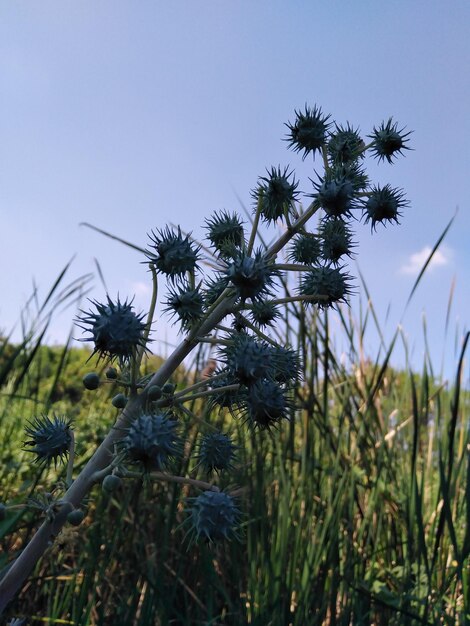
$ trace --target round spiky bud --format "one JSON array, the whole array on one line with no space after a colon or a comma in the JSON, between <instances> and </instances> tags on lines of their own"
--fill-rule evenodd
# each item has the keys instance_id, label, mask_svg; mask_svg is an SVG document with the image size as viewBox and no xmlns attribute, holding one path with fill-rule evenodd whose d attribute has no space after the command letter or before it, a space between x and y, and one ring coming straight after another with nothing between
<instances>
[{"instance_id":1,"label":"round spiky bud","mask_svg":"<svg viewBox=\"0 0 470 626\"><path fill-rule=\"evenodd\" d=\"M274 282L274 278L279 275L279 271L273 267L273 263L267 259L261 250L257 250L253 256L249 256L245 253L240 253L227 268L225 275L235 288L238 297L243 301L249 298L253 301L264 298L271 295L271 288Z\"/></svg>"},{"instance_id":2,"label":"round spiky bud","mask_svg":"<svg viewBox=\"0 0 470 626\"><path fill-rule=\"evenodd\" d=\"M176 288L170 288L168 297L166 301L167 306L165 311L171 313L172 316L176 316L181 325L181 329L186 331L190 329L194 323L200 321L203 314L203 310L204 300L202 295L197 288L193 289L186 283L182 283Z\"/></svg>"},{"instance_id":3,"label":"round spiky bud","mask_svg":"<svg viewBox=\"0 0 470 626\"><path fill-rule=\"evenodd\" d=\"M320 178L318 183L312 181L317 192L312 195L325 212L330 217L340 217L349 214L354 207L354 189L351 180L345 177L339 178L330 178L324 179Z\"/></svg>"},{"instance_id":4,"label":"round spiky bud","mask_svg":"<svg viewBox=\"0 0 470 626\"><path fill-rule=\"evenodd\" d=\"M270 345L263 341L258 341L252 336L242 332L232 335L230 343L221 350L221 352L226 363L228 373L237 382L246 385L251 385L258 379L265 376L266 368L271 356Z\"/></svg>"},{"instance_id":5,"label":"round spiky bud","mask_svg":"<svg viewBox=\"0 0 470 626\"><path fill-rule=\"evenodd\" d=\"M298 194L297 189L298 183L295 179L289 180L292 174L286 167L282 173L280 167L276 168L272 167L270 171L268 169L268 176L259 178L258 186L252 194L259 208L261 215L266 222L273 222L287 215L297 198Z\"/></svg>"},{"instance_id":6,"label":"round spiky bud","mask_svg":"<svg viewBox=\"0 0 470 626\"><path fill-rule=\"evenodd\" d=\"M320 234L323 239L322 246L322 256L325 261L334 263L336 264L343 255L351 256L352 250L352 235L350 230L346 224L339 218L334 220L325 220L321 225Z\"/></svg>"},{"instance_id":7,"label":"round spiky bud","mask_svg":"<svg viewBox=\"0 0 470 626\"><path fill-rule=\"evenodd\" d=\"M319 260L321 252L321 247L319 238L314 234L306 232L298 235L293 241L292 245L289 251L288 258L294 262L307 265L315 265Z\"/></svg>"},{"instance_id":8,"label":"round spiky bud","mask_svg":"<svg viewBox=\"0 0 470 626\"><path fill-rule=\"evenodd\" d=\"M95 390L99 387L100 383L100 379L98 374L95 372L90 372L85 375L82 380L83 382L84 387L88 390Z\"/></svg>"},{"instance_id":9,"label":"round spiky bud","mask_svg":"<svg viewBox=\"0 0 470 626\"><path fill-rule=\"evenodd\" d=\"M236 535L236 528L240 514L233 498L229 495L221 491L205 491L197 497L192 500L191 517L192 531L197 539L204 539L211 542L228 539Z\"/></svg>"},{"instance_id":10,"label":"round spiky bud","mask_svg":"<svg viewBox=\"0 0 470 626\"><path fill-rule=\"evenodd\" d=\"M206 306L209 306L213 304L227 287L229 283L227 276L220 274L216 274L213 278L209 279L205 284L204 293L204 298Z\"/></svg>"},{"instance_id":11,"label":"round spiky bud","mask_svg":"<svg viewBox=\"0 0 470 626\"><path fill-rule=\"evenodd\" d=\"M99 354L99 358L118 359L121 365L129 361L139 347L145 347L144 330L145 332L144 314L137 315L133 310L132 302L121 302L118 297L115 304L107 295L107 304L102 304L96 301L91 301L97 312L87 312L82 311L83 315L77 319L77 324L84 330L91 333L92 337L81 340L94 342L93 354Z\"/></svg>"},{"instance_id":12,"label":"round spiky bud","mask_svg":"<svg viewBox=\"0 0 470 626\"><path fill-rule=\"evenodd\" d=\"M296 351L280 345L269 345L269 351L270 355L266 365L265 374L266 377L280 384L288 384L295 383L301 375L301 367L298 353Z\"/></svg>"},{"instance_id":13,"label":"round spiky bud","mask_svg":"<svg viewBox=\"0 0 470 626\"><path fill-rule=\"evenodd\" d=\"M333 164L328 175L328 179L331 180L348 181L352 186L354 193L359 193L364 191L369 184L369 179L366 172L360 163L360 160L347 163L339 164Z\"/></svg>"},{"instance_id":14,"label":"round spiky bud","mask_svg":"<svg viewBox=\"0 0 470 626\"><path fill-rule=\"evenodd\" d=\"M335 132L331 133L328 143L327 148L328 157L333 164L347 164L355 161L359 158L363 158L363 150L365 146L364 142L359 134L359 130L355 130L348 122L346 127L335 124Z\"/></svg>"},{"instance_id":15,"label":"round spiky bud","mask_svg":"<svg viewBox=\"0 0 470 626\"><path fill-rule=\"evenodd\" d=\"M280 316L280 314L276 307L272 302L266 301L258 301L253 304L250 313L253 323L262 328L273 325Z\"/></svg>"},{"instance_id":16,"label":"round spiky bud","mask_svg":"<svg viewBox=\"0 0 470 626\"><path fill-rule=\"evenodd\" d=\"M149 235L154 252L150 250L146 252L149 259L155 266L158 272L165 274L172 281L188 272L194 272L197 267L199 247L193 247L189 235L183 237L180 227L175 231L167 227L163 230L156 231L156 234L153 230Z\"/></svg>"},{"instance_id":17,"label":"round spiky bud","mask_svg":"<svg viewBox=\"0 0 470 626\"><path fill-rule=\"evenodd\" d=\"M243 223L236 213L230 214L226 211L215 212L211 218L205 220L208 233L207 237L213 246L221 256L232 256L234 248L239 248L243 245L244 239L244 234Z\"/></svg>"},{"instance_id":18,"label":"round spiky bud","mask_svg":"<svg viewBox=\"0 0 470 626\"><path fill-rule=\"evenodd\" d=\"M299 291L301 295L305 295L313 298L312 302L316 304L320 308L328 308L341 301L345 301L346 297L350 292L350 287L348 282L349 276L341 272L341 268L327 267L317 267L305 273Z\"/></svg>"},{"instance_id":19,"label":"round spiky bud","mask_svg":"<svg viewBox=\"0 0 470 626\"><path fill-rule=\"evenodd\" d=\"M374 186L367 200L363 203L365 222L371 221L371 230L375 230L378 222L386 225L386 222L393 222L398 223L398 218L401 216L400 209L409 205L408 201L404 199L404 193L399 189L393 188L388 184L383 187Z\"/></svg>"},{"instance_id":20,"label":"round spiky bud","mask_svg":"<svg viewBox=\"0 0 470 626\"><path fill-rule=\"evenodd\" d=\"M122 409L127 405L128 399L124 394L120 393L118 394L112 398L112 402L111 400L113 406L118 409Z\"/></svg>"},{"instance_id":21,"label":"round spiky bud","mask_svg":"<svg viewBox=\"0 0 470 626\"><path fill-rule=\"evenodd\" d=\"M102 488L105 493L113 493L122 486L122 481L120 477L114 474L108 474L103 480L102 484Z\"/></svg>"},{"instance_id":22,"label":"round spiky bud","mask_svg":"<svg viewBox=\"0 0 470 626\"><path fill-rule=\"evenodd\" d=\"M53 462L56 467L58 461L63 461L68 457L69 451L72 444L72 437L71 420L65 417L61 417L54 415L52 419L45 415L42 415L29 422L25 429L26 435L30 438L23 443L31 449L26 448L25 450L36 455L35 461L41 464L48 466Z\"/></svg>"},{"instance_id":23,"label":"round spiky bud","mask_svg":"<svg viewBox=\"0 0 470 626\"><path fill-rule=\"evenodd\" d=\"M198 453L198 465L201 465L207 474L224 470L229 470L233 469L233 461L235 457L235 452L236 448L229 436L220 432L216 432L204 436L201 441Z\"/></svg>"},{"instance_id":24,"label":"round spiky bud","mask_svg":"<svg viewBox=\"0 0 470 626\"><path fill-rule=\"evenodd\" d=\"M404 153L401 151L410 149L406 144L411 131L404 133L405 128L398 130L398 125L391 117L387 122L383 122L378 128L374 127L373 132L369 137L373 140L373 144L372 148L374 156L380 161L386 159L389 163L393 163L393 157Z\"/></svg>"},{"instance_id":25,"label":"round spiky bud","mask_svg":"<svg viewBox=\"0 0 470 626\"><path fill-rule=\"evenodd\" d=\"M83 510L81 509L76 509L67 514L67 520L71 525L75 526L79 526L85 518L85 514Z\"/></svg>"},{"instance_id":26,"label":"round spiky bud","mask_svg":"<svg viewBox=\"0 0 470 626\"><path fill-rule=\"evenodd\" d=\"M146 471L156 470L161 471L168 467L171 460L180 453L180 440L176 432L177 422L169 418L163 413L156 414L144 414L135 419L130 426L125 437L121 441L124 451L131 462L141 463Z\"/></svg>"},{"instance_id":27,"label":"round spiky bud","mask_svg":"<svg viewBox=\"0 0 470 626\"><path fill-rule=\"evenodd\" d=\"M303 160L311 151L314 156L316 151L320 151L326 140L327 131L330 125L328 121L331 115L323 115L320 107L314 106L313 109L305 105L305 112L295 111L296 119L293 124L287 122L286 126L290 130L286 139L289 143L289 147L291 147L297 152L304 151Z\"/></svg>"},{"instance_id":28,"label":"round spiky bud","mask_svg":"<svg viewBox=\"0 0 470 626\"><path fill-rule=\"evenodd\" d=\"M251 426L263 429L269 429L275 426L282 418L288 418L290 409L292 405L287 396L287 392L274 380L257 380L247 391L242 406L242 410L247 420Z\"/></svg>"}]
</instances>

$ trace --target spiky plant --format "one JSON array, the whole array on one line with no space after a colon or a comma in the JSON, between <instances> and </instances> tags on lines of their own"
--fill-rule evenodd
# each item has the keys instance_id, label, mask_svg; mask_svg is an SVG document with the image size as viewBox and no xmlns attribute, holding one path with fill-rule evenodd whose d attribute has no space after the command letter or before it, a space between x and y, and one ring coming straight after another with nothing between
<instances>
[{"instance_id":1,"label":"spiky plant","mask_svg":"<svg viewBox=\"0 0 470 626\"><path fill-rule=\"evenodd\" d=\"M47 504L47 520L0 580L0 613L21 586L66 520L78 525L85 517L80 505L95 483L100 483L107 494L126 489L126 478L184 484L189 489L203 490L192 502L189 519L194 537L212 542L235 537L241 514L230 490L222 491L215 483L233 471L234 446L225 433L207 433L196 448L195 465L182 454L190 454L195 446L185 445L180 432L192 433L192 421L211 430L210 409L228 413L260 432L252 433L253 441L295 419L298 399L303 402L300 355L294 347L279 341L282 331L305 322L300 306L323 310L341 306L352 294L352 279L345 264L351 254L355 213L362 213L365 222L370 222L373 232L379 223L394 223L408 204L402 191L389 186L371 186L365 167L367 152L389 164L408 149L409 134L391 119L374 128L367 147L355 126L336 123L318 105L304 107L287 126L289 147L303 156L317 157L314 185L312 200L305 208L300 203L299 184L291 167L274 167L258 179L251 228L245 234L244 221L234 212L216 211L205 222L206 241L198 243L178 225L151 230L144 258L152 276L153 290L147 318L133 310L132 300L92 300L92 311L82 311L76 324L90 335L82 340L92 342L94 356L119 364L119 370L109 366L105 372L89 372L83 380L86 389L103 391L107 384L113 386L109 406L114 418L116 409L121 410L111 430L74 477L74 441L69 417L34 418L27 427L26 447L46 466L69 457L63 497ZM141 365L148 350L161 280L167 283L164 307L180 322L183 339L155 374L148 374ZM170 379L184 359L203 343L210 344L212 365L200 380L183 390ZM173 475L178 466L201 468L213 476L210 483L185 475ZM304 332L302 351L307 362L318 357L310 355ZM199 398L209 398L207 413L199 411ZM289 272L297 273L297 289L290 289ZM333 447L335 434L327 423L329 441ZM269 236L260 232L260 226L273 229Z\"/></svg>"},{"instance_id":2,"label":"spiky plant","mask_svg":"<svg viewBox=\"0 0 470 626\"><path fill-rule=\"evenodd\" d=\"M91 301L97 311L83 312L77 319L77 326L90 333L92 337L81 339L81 341L90 341L94 343L93 355L97 353L100 359L118 360L122 366L129 361L139 348L146 348L146 341L144 337L145 325L143 321L144 314L136 314L133 309L132 301L121 302L118 297L114 303L108 295L105 304L95 301Z\"/></svg>"},{"instance_id":3,"label":"spiky plant","mask_svg":"<svg viewBox=\"0 0 470 626\"><path fill-rule=\"evenodd\" d=\"M71 420L64 416L58 416L54 414L52 418L46 415L36 417L28 423L25 429L28 439L24 442L25 450L35 455L35 461L40 464L48 466L52 463L56 466L58 461L62 461L66 460L69 454L72 443L72 435Z\"/></svg>"}]
</instances>

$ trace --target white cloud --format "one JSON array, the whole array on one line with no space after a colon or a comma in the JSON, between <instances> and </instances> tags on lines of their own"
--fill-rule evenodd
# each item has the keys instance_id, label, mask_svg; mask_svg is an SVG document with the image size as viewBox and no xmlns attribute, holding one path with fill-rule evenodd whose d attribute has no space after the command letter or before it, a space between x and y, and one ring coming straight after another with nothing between
<instances>
[{"instance_id":1,"label":"white cloud","mask_svg":"<svg viewBox=\"0 0 470 626\"><path fill-rule=\"evenodd\" d=\"M140 282L135 282L131 283L131 292L137 297L146 296L150 294L151 292L151 286L150 286L144 282L138 281Z\"/></svg>"},{"instance_id":2,"label":"white cloud","mask_svg":"<svg viewBox=\"0 0 470 626\"><path fill-rule=\"evenodd\" d=\"M400 269L400 273L407 274L418 274L424 265L432 250L431 246L426 246L418 252L411 254L406 264L403 265ZM427 271L431 270L439 266L447 265L450 260L450 250L439 248L434 254L427 268Z\"/></svg>"}]
</instances>

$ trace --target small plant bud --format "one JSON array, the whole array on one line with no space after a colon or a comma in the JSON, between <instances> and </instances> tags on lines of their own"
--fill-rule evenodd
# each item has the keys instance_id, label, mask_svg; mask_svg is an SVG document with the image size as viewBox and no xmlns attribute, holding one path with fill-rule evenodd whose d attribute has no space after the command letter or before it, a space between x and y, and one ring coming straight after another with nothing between
<instances>
[{"instance_id":1,"label":"small plant bud","mask_svg":"<svg viewBox=\"0 0 470 626\"><path fill-rule=\"evenodd\" d=\"M291 260L297 263L308 265L313 265L318 262L321 254L321 246L319 238L312 233L307 232L299 235L294 239L288 255L289 260Z\"/></svg>"},{"instance_id":2,"label":"small plant bud","mask_svg":"<svg viewBox=\"0 0 470 626\"><path fill-rule=\"evenodd\" d=\"M26 451L36 454L36 462L47 466L53 462L55 466L58 460L62 461L66 459L68 455L72 441L72 437L71 420L64 417L59 417L55 415L51 420L47 415L43 415L39 418L37 417L32 420L25 429L26 434L31 438L23 443L31 448Z\"/></svg>"},{"instance_id":3,"label":"small plant bud","mask_svg":"<svg viewBox=\"0 0 470 626\"><path fill-rule=\"evenodd\" d=\"M193 324L198 322L201 318L203 314L204 302L203 296L198 289L191 289L187 283L182 282L177 288L170 288L165 311L170 313L172 317L177 317L181 325L181 330L190 330Z\"/></svg>"},{"instance_id":4,"label":"small plant bud","mask_svg":"<svg viewBox=\"0 0 470 626\"><path fill-rule=\"evenodd\" d=\"M273 285L275 277L279 276L279 272L273 265L271 261L266 258L261 249L255 252L254 256L249 256L243 252L239 254L227 268L226 273L227 278L235 288L237 295L244 302L248 297L253 301L265 298L267 296L271 295L271 288Z\"/></svg>"},{"instance_id":5,"label":"small plant bud","mask_svg":"<svg viewBox=\"0 0 470 626\"><path fill-rule=\"evenodd\" d=\"M122 486L122 481L120 477L114 474L110 474L105 477L102 483L102 490L107 493L111 493L114 492Z\"/></svg>"},{"instance_id":6,"label":"small plant bud","mask_svg":"<svg viewBox=\"0 0 470 626\"><path fill-rule=\"evenodd\" d=\"M327 216L338 218L349 214L354 207L354 187L353 183L349 178L345 177L330 178L320 178L318 182L313 182L316 192L313 196L318 203L324 210Z\"/></svg>"},{"instance_id":7,"label":"small plant bud","mask_svg":"<svg viewBox=\"0 0 470 626\"><path fill-rule=\"evenodd\" d=\"M378 223L385 225L388 223L398 223L398 219L401 215L400 209L408 206L408 201L405 199L404 194L400 189L393 188L388 184L382 187L378 186L374 186L371 191L367 200L363 203L365 223L370 221L371 225L371 230L375 230Z\"/></svg>"},{"instance_id":8,"label":"small plant bud","mask_svg":"<svg viewBox=\"0 0 470 626\"><path fill-rule=\"evenodd\" d=\"M194 499L191 511L191 517L192 529L197 539L203 538L210 542L228 539L236 534L235 528L238 522L239 516L239 510L231 496L223 492L210 491L206 491Z\"/></svg>"},{"instance_id":9,"label":"small plant bud","mask_svg":"<svg viewBox=\"0 0 470 626\"><path fill-rule=\"evenodd\" d=\"M233 462L236 448L229 436L220 432L214 432L203 437L199 447L199 451L198 455L199 463L208 474L214 471L218 472L222 470L229 470L233 469Z\"/></svg>"},{"instance_id":10,"label":"small plant bud","mask_svg":"<svg viewBox=\"0 0 470 626\"><path fill-rule=\"evenodd\" d=\"M341 257L346 255L351 257L353 245L351 232L347 225L340 219L325 220L321 227L320 233L323 239L322 250L322 256L325 261L337 264Z\"/></svg>"},{"instance_id":11,"label":"small plant bud","mask_svg":"<svg viewBox=\"0 0 470 626\"><path fill-rule=\"evenodd\" d=\"M328 122L330 115L323 115L321 108L316 106L312 108L305 106L305 112L295 111L296 119L293 124L287 122L286 126L290 130L286 139L294 151L299 152L303 151L303 160L311 151L314 156L316 151L320 151L326 140L330 122Z\"/></svg>"},{"instance_id":12,"label":"small plant bud","mask_svg":"<svg viewBox=\"0 0 470 626\"><path fill-rule=\"evenodd\" d=\"M147 255L150 261L154 264L157 271L166 275L172 281L183 276L187 272L193 272L198 268L197 264L199 257L199 246L196 247L192 245L189 235L183 236L179 226L177 232L167 227L163 230L150 233L151 246L155 251L147 251Z\"/></svg>"},{"instance_id":13,"label":"small plant bud","mask_svg":"<svg viewBox=\"0 0 470 626\"><path fill-rule=\"evenodd\" d=\"M176 388L176 385L175 385L171 383L167 383L163 385L162 389L162 393L166 395L173 395Z\"/></svg>"},{"instance_id":14,"label":"small plant bud","mask_svg":"<svg viewBox=\"0 0 470 626\"><path fill-rule=\"evenodd\" d=\"M118 376L118 374L117 370L113 367L108 367L105 373L106 378L110 380L116 380Z\"/></svg>"},{"instance_id":15,"label":"small plant bud","mask_svg":"<svg viewBox=\"0 0 470 626\"><path fill-rule=\"evenodd\" d=\"M330 307L340 302L344 302L350 292L349 275L342 273L341 268L325 267L318 267L311 270L304 275L299 291L301 295L305 295L314 298L318 297L318 300L311 302L324 309Z\"/></svg>"},{"instance_id":16,"label":"small plant bud","mask_svg":"<svg viewBox=\"0 0 470 626\"><path fill-rule=\"evenodd\" d=\"M226 211L216 212L211 218L206 220L206 227L208 231L207 237L215 249L224 257L227 251L234 248L241 247L244 240L244 234L243 223L239 217L235 213L231 215Z\"/></svg>"},{"instance_id":17,"label":"small plant bud","mask_svg":"<svg viewBox=\"0 0 470 626\"><path fill-rule=\"evenodd\" d=\"M126 405L128 401L128 399L124 394L120 393L118 394L112 398L112 404L115 408L119 409L123 409Z\"/></svg>"},{"instance_id":18,"label":"small plant bud","mask_svg":"<svg viewBox=\"0 0 470 626\"><path fill-rule=\"evenodd\" d=\"M327 149L328 156L331 162L335 164L348 164L355 161L360 158L363 158L363 150L365 145L359 134L359 130L355 130L349 123L345 127L335 124L335 132L331 134L328 142Z\"/></svg>"},{"instance_id":19,"label":"small plant bud","mask_svg":"<svg viewBox=\"0 0 470 626\"><path fill-rule=\"evenodd\" d=\"M379 162L386 159L388 163L392 163L397 154L403 154L402 150L407 150L411 149L406 144L411 131L404 134L404 128L398 130L398 124L393 122L392 118L388 119L387 123L383 122L378 128L373 128L373 134L368 136L373 140L373 150L374 156L378 158Z\"/></svg>"},{"instance_id":20,"label":"small plant bud","mask_svg":"<svg viewBox=\"0 0 470 626\"><path fill-rule=\"evenodd\" d=\"M122 446L129 460L134 463L141 463L146 471L156 470L161 471L167 468L171 460L181 452L181 442L176 432L177 422L163 413L157 414L144 414L135 419L130 426L125 437L121 441Z\"/></svg>"},{"instance_id":21,"label":"small plant bud","mask_svg":"<svg viewBox=\"0 0 470 626\"><path fill-rule=\"evenodd\" d=\"M162 389L160 386L156 385L152 385L148 390L147 396L150 401L155 401L159 400L162 396Z\"/></svg>"},{"instance_id":22,"label":"small plant bud","mask_svg":"<svg viewBox=\"0 0 470 626\"><path fill-rule=\"evenodd\" d=\"M91 372L87 374L86 374L83 379L83 383L86 389L91 390L95 390L99 387L100 383L100 379L97 373L95 372Z\"/></svg>"},{"instance_id":23,"label":"small plant bud","mask_svg":"<svg viewBox=\"0 0 470 626\"><path fill-rule=\"evenodd\" d=\"M260 213L264 220L269 223L286 216L297 199L298 192L296 191L298 184L295 178L289 179L292 174L286 167L282 173L280 167L276 168L272 167L267 177L260 177L258 186L252 195L256 201L257 207L259 206Z\"/></svg>"},{"instance_id":24,"label":"small plant bud","mask_svg":"<svg viewBox=\"0 0 470 626\"><path fill-rule=\"evenodd\" d=\"M68 522L74 526L79 526L85 517L85 514L83 510L79 509L75 509L68 514L67 517Z\"/></svg>"},{"instance_id":25,"label":"small plant bud","mask_svg":"<svg viewBox=\"0 0 470 626\"><path fill-rule=\"evenodd\" d=\"M121 365L128 362L139 348L145 348L144 330L146 326L143 320L145 314L136 314L133 310L132 301L121 302L118 297L115 303L107 296L107 304L91 301L97 312L82 312L82 316L77 319L78 326L92 336L81 341L94 341L94 349L93 354L98 354L100 359L118 360Z\"/></svg>"},{"instance_id":26,"label":"small plant bud","mask_svg":"<svg viewBox=\"0 0 470 626\"><path fill-rule=\"evenodd\" d=\"M277 382L269 380L259 380L253 385L248 390L244 405L244 412L249 425L255 428L264 429L268 430L273 427L282 419L288 419L291 403L285 390Z\"/></svg>"}]
</instances>

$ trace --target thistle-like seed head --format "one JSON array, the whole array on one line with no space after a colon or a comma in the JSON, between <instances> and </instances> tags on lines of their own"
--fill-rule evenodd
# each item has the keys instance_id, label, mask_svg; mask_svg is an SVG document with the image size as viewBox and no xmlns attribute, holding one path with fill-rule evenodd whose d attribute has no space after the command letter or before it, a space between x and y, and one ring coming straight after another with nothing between
<instances>
[{"instance_id":1,"label":"thistle-like seed head","mask_svg":"<svg viewBox=\"0 0 470 626\"><path fill-rule=\"evenodd\" d=\"M372 148L374 156L378 158L379 162L386 159L389 163L393 163L393 158L399 154L403 154L403 150L411 149L406 145L411 131L404 133L405 128L398 130L398 122L394 123L391 117L387 122L383 122L378 128L374 127L373 132L369 137L373 140L373 144Z\"/></svg>"},{"instance_id":2,"label":"thistle-like seed head","mask_svg":"<svg viewBox=\"0 0 470 626\"><path fill-rule=\"evenodd\" d=\"M204 304L204 299L198 288L192 289L188 283L184 282L175 287L170 287L168 297L166 301L166 312L170 312L172 316L176 316L181 325L182 330L188 331L194 323L200 320L203 314Z\"/></svg>"},{"instance_id":3,"label":"thistle-like seed head","mask_svg":"<svg viewBox=\"0 0 470 626\"><path fill-rule=\"evenodd\" d=\"M250 426L262 429L269 429L277 425L281 419L289 417L289 412L292 407L292 403L287 396L287 391L274 380L260 379L250 386L246 392L241 408L242 412Z\"/></svg>"},{"instance_id":4,"label":"thistle-like seed head","mask_svg":"<svg viewBox=\"0 0 470 626\"><path fill-rule=\"evenodd\" d=\"M151 242L150 246L154 249L146 251L147 256L154 265L157 271L163 273L172 281L183 276L187 272L193 272L198 268L197 263L199 259L200 246L193 246L189 235L183 237L180 227L175 231L167 227L156 232L152 231L149 235Z\"/></svg>"},{"instance_id":5,"label":"thistle-like seed head","mask_svg":"<svg viewBox=\"0 0 470 626\"><path fill-rule=\"evenodd\" d=\"M229 470L233 469L233 463L235 456L236 447L229 436L220 432L215 432L204 436L201 441L198 453L198 465L201 465L207 474L211 474L213 471L218 472L224 470Z\"/></svg>"},{"instance_id":6,"label":"thistle-like seed head","mask_svg":"<svg viewBox=\"0 0 470 626\"><path fill-rule=\"evenodd\" d=\"M328 308L340 302L345 301L347 296L350 292L349 276L341 272L341 268L327 267L313 268L304 274L299 291L299 294L313 297L313 303L320 308Z\"/></svg>"},{"instance_id":7,"label":"thistle-like seed head","mask_svg":"<svg viewBox=\"0 0 470 626\"><path fill-rule=\"evenodd\" d=\"M268 176L259 178L258 186L252 194L256 202L257 208L259 205L260 213L264 220L269 223L286 216L290 211L292 206L296 200L298 195L297 188L299 183L293 178L290 180L291 173L286 167L282 173L280 168L272 167L270 171L268 169Z\"/></svg>"},{"instance_id":8,"label":"thistle-like seed head","mask_svg":"<svg viewBox=\"0 0 470 626\"><path fill-rule=\"evenodd\" d=\"M281 345L269 345L270 354L265 371L265 377L279 384L285 384L289 385L297 382L301 375L301 365L298 353L296 351Z\"/></svg>"},{"instance_id":9,"label":"thistle-like seed head","mask_svg":"<svg viewBox=\"0 0 470 626\"><path fill-rule=\"evenodd\" d=\"M318 263L321 253L321 248L320 239L312 233L307 232L297 235L294 239L288 254L288 259L296 263L307 265L314 265Z\"/></svg>"},{"instance_id":10,"label":"thistle-like seed head","mask_svg":"<svg viewBox=\"0 0 470 626\"><path fill-rule=\"evenodd\" d=\"M262 328L269 326L273 326L278 318L280 318L280 314L274 303L267 301L256 301L253 305L250 311L250 315L254 324Z\"/></svg>"},{"instance_id":11,"label":"thistle-like seed head","mask_svg":"<svg viewBox=\"0 0 470 626\"><path fill-rule=\"evenodd\" d=\"M336 178L319 178L319 182L313 182L316 192L312 196L323 209L328 217L340 217L349 215L354 207L354 186L350 179L346 177Z\"/></svg>"},{"instance_id":12,"label":"thistle-like seed head","mask_svg":"<svg viewBox=\"0 0 470 626\"><path fill-rule=\"evenodd\" d=\"M331 133L329 139L327 146L328 157L332 164L337 164L341 165L351 163L364 156L362 151L365 146L364 142L359 134L359 130L355 130L348 122L346 127L335 124L335 132Z\"/></svg>"},{"instance_id":13,"label":"thistle-like seed head","mask_svg":"<svg viewBox=\"0 0 470 626\"><path fill-rule=\"evenodd\" d=\"M271 354L270 345L263 341L256 340L254 337L244 332L239 332L230 336L230 343L221 350L222 356L225 362L228 373L236 382L245 385L250 385L260 378L266 376L266 369L270 364Z\"/></svg>"},{"instance_id":14,"label":"thistle-like seed head","mask_svg":"<svg viewBox=\"0 0 470 626\"><path fill-rule=\"evenodd\" d=\"M261 250L257 250L253 256L248 256L245 252L241 252L226 269L225 275L229 282L234 286L237 296L243 301L249 298L253 301L272 295L271 288L274 283L274 279L279 275L279 271L273 267L273 263L267 259Z\"/></svg>"},{"instance_id":15,"label":"thistle-like seed head","mask_svg":"<svg viewBox=\"0 0 470 626\"><path fill-rule=\"evenodd\" d=\"M72 443L72 435L71 420L64 417L54 415L52 419L45 414L40 417L36 417L26 425L25 431L29 439L24 442L24 446L31 446L25 450L36 455L36 462L43 465L48 466L53 462L55 467L58 461L63 461L67 459Z\"/></svg>"},{"instance_id":16,"label":"thistle-like seed head","mask_svg":"<svg viewBox=\"0 0 470 626\"><path fill-rule=\"evenodd\" d=\"M204 286L204 301L206 306L208 307L214 303L228 286L229 280L227 276L218 272L214 277L208 279Z\"/></svg>"},{"instance_id":17,"label":"thistle-like seed head","mask_svg":"<svg viewBox=\"0 0 470 626\"><path fill-rule=\"evenodd\" d=\"M212 217L206 220L206 227L208 232L207 237L215 249L222 257L231 256L236 248L241 248L244 242L244 235L243 222L236 213L230 214L225 210L220 212L215 212Z\"/></svg>"},{"instance_id":18,"label":"thistle-like seed head","mask_svg":"<svg viewBox=\"0 0 470 626\"><path fill-rule=\"evenodd\" d=\"M296 118L294 124L288 123L286 125L289 131L288 135L286 139L289 143L289 147L292 147L294 151L299 152L304 151L303 160L311 151L315 156L315 152L320 151L326 140L327 133L330 125L328 121L331 115L323 115L320 107L315 106L311 108L306 105L304 112L300 111L295 111Z\"/></svg>"},{"instance_id":19,"label":"thistle-like seed head","mask_svg":"<svg viewBox=\"0 0 470 626\"><path fill-rule=\"evenodd\" d=\"M87 332L91 333L91 337L81 340L94 342L93 354L98 354L100 359L118 360L122 366L133 356L139 347L145 347L144 330L145 332L144 314L137 315L133 310L132 302L121 302L118 297L115 304L107 295L107 304L102 304L96 301L91 301L97 312L87 312L81 311L83 315L76 320L78 326Z\"/></svg>"},{"instance_id":20,"label":"thistle-like seed head","mask_svg":"<svg viewBox=\"0 0 470 626\"><path fill-rule=\"evenodd\" d=\"M352 162L340 164L338 163L331 166L328 176L328 180L348 181L352 186L354 194L363 192L369 184L369 178L365 170L361 165L361 161L352 161Z\"/></svg>"},{"instance_id":21,"label":"thistle-like seed head","mask_svg":"<svg viewBox=\"0 0 470 626\"><path fill-rule=\"evenodd\" d=\"M191 515L190 519L192 526L192 531L197 539L204 539L209 542L213 542L231 538L236 535L236 527L239 521L240 513L232 497L221 491L205 491L197 497L192 499Z\"/></svg>"},{"instance_id":22,"label":"thistle-like seed head","mask_svg":"<svg viewBox=\"0 0 470 626\"><path fill-rule=\"evenodd\" d=\"M122 447L131 463L140 463L146 471L156 470L161 471L168 467L172 459L179 455L181 450L181 443L177 431L177 422L163 413L143 414L136 418L131 424L121 442Z\"/></svg>"},{"instance_id":23,"label":"thistle-like seed head","mask_svg":"<svg viewBox=\"0 0 470 626\"><path fill-rule=\"evenodd\" d=\"M324 220L321 227L320 234L323 239L322 246L322 256L325 261L336 264L344 255L351 256L352 252L352 234L346 223L340 219L334 219L332 220Z\"/></svg>"},{"instance_id":24,"label":"thistle-like seed head","mask_svg":"<svg viewBox=\"0 0 470 626\"><path fill-rule=\"evenodd\" d=\"M378 222L384 225L388 222L393 223L399 223L398 219L401 215L400 209L409 205L409 202L405 199L403 191L399 189L390 187L392 186L388 184L383 187L377 186L373 187L368 198L363 203L363 214L365 222L371 221L371 230L375 230Z\"/></svg>"}]
</instances>

